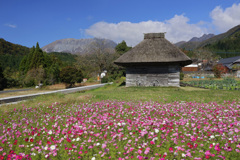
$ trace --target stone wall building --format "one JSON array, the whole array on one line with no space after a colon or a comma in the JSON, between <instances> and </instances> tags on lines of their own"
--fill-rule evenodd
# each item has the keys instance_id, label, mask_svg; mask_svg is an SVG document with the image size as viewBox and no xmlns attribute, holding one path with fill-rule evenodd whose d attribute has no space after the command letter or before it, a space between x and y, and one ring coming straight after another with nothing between
<instances>
[{"instance_id":1,"label":"stone wall building","mask_svg":"<svg viewBox=\"0 0 240 160\"><path fill-rule=\"evenodd\" d=\"M117 59L114 63L118 65L122 66L126 68L126 86L180 86L180 73L181 67L192 63L192 60L188 57L181 51L175 46L165 39L165 33L148 33L144 35L144 40L127 52Z\"/></svg>"}]
</instances>

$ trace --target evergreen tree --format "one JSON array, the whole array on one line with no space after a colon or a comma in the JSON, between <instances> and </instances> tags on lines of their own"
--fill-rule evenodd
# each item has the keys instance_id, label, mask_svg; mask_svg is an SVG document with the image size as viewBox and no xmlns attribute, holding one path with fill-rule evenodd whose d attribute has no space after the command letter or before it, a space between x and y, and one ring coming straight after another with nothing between
<instances>
[{"instance_id":1,"label":"evergreen tree","mask_svg":"<svg viewBox=\"0 0 240 160\"><path fill-rule=\"evenodd\" d=\"M27 55L28 57L27 56L26 68L26 72L25 73L31 69L30 67L33 57L34 51L35 53L35 46L33 46L30 51L31 52Z\"/></svg>"},{"instance_id":2,"label":"evergreen tree","mask_svg":"<svg viewBox=\"0 0 240 160\"><path fill-rule=\"evenodd\" d=\"M115 49L117 53L122 54L126 52L132 48L133 47L128 47L125 41L124 40L116 46Z\"/></svg>"},{"instance_id":3,"label":"evergreen tree","mask_svg":"<svg viewBox=\"0 0 240 160\"><path fill-rule=\"evenodd\" d=\"M37 41L36 47L33 54L32 60L30 65L30 69L35 68L35 69L41 66L44 67L45 67L44 62L44 56L43 52L40 48L38 43Z\"/></svg>"},{"instance_id":4,"label":"evergreen tree","mask_svg":"<svg viewBox=\"0 0 240 160\"><path fill-rule=\"evenodd\" d=\"M4 90L2 89L6 88L7 84L7 81L5 77L4 78L3 70L1 66L1 63L0 65L0 90Z\"/></svg>"},{"instance_id":5,"label":"evergreen tree","mask_svg":"<svg viewBox=\"0 0 240 160\"><path fill-rule=\"evenodd\" d=\"M32 62L33 54L35 51L35 46L33 46L30 51L29 54L25 55L20 64L19 69L21 71L25 74L31 69L30 66Z\"/></svg>"}]
</instances>

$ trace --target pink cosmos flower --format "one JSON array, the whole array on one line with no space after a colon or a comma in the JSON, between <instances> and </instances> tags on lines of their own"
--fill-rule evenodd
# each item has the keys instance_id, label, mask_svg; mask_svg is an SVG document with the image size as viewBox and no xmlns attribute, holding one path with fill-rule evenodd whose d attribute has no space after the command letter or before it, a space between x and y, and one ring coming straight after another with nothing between
<instances>
[{"instance_id":1,"label":"pink cosmos flower","mask_svg":"<svg viewBox=\"0 0 240 160\"><path fill-rule=\"evenodd\" d=\"M148 154L150 150L150 149L151 148L147 147L144 153L144 154Z\"/></svg>"},{"instance_id":2,"label":"pink cosmos flower","mask_svg":"<svg viewBox=\"0 0 240 160\"><path fill-rule=\"evenodd\" d=\"M154 141L150 141L150 144L154 145L156 143Z\"/></svg>"},{"instance_id":3,"label":"pink cosmos flower","mask_svg":"<svg viewBox=\"0 0 240 160\"><path fill-rule=\"evenodd\" d=\"M141 154L143 152L140 150L138 150L138 154Z\"/></svg>"},{"instance_id":4,"label":"pink cosmos flower","mask_svg":"<svg viewBox=\"0 0 240 160\"><path fill-rule=\"evenodd\" d=\"M107 145L106 144L102 144L102 147L103 149L106 148Z\"/></svg>"}]
</instances>

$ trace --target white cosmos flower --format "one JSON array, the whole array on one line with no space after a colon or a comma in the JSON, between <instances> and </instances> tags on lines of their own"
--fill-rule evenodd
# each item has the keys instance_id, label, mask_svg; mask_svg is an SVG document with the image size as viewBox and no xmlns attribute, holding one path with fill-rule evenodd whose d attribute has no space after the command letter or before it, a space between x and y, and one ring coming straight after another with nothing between
<instances>
[{"instance_id":1,"label":"white cosmos flower","mask_svg":"<svg viewBox=\"0 0 240 160\"><path fill-rule=\"evenodd\" d=\"M37 154L35 153L31 153L32 156L35 156Z\"/></svg>"},{"instance_id":2,"label":"white cosmos flower","mask_svg":"<svg viewBox=\"0 0 240 160\"><path fill-rule=\"evenodd\" d=\"M46 146L45 145L44 150L47 150L49 148Z\"/></svg>"},{"instance_id":3,"label":"white cosmos flower","mask_svg":"<svg viewBox=\"0 0 240 160\"><path fill-rule=\"evenodd\" d=\"M77 141L81 140L80 139L79 136L76 140Z\"/></svg>"},{"instance_id":4,"label":"white cosmos flower","mask_svg":"<svg viewBox=\"0 0 240 160\"><path fill-rule=\"evenodd\" d=\"M95 160L97 158L93 157L92 158L91 160Z\"/></svg>"},{"instance_id":5,"label":"white cosmos flower","mask_svg":"<svg viewBox=\"0 0 240 160\"><path fill-rule=\"evenodd\" d=\"M96 146L99 146L100 144L101 143L97 143Z\"/></svg>"},{"instance_id":6,"label":"white cosmos flower","mask_svg":"<svg viewBox=\"0 0 240 160\"><path fill-rule=\"evenodd\" d=\"M48 133L50 136L52 133L51 129Z\"/></svg>"},{"instance_id":7,"label":"white cosmos flower","mask_svg":"<svg viewBox=\"0 0 240 160\"><path fill-rule=\"evenodd\" d=\"M215 138L214 135L211 135L210 137L211 139Z\"/></svg>"},{"instance_id":8,"label":"white cosmos flower","mask_svg":"<svg viewBox=\"0 0 240 160\"><path fill-rule=\"evenodd\" d=\"M186 154L182 153L182 157L186 157Z\"/></svg>"},{"instance_id":9,"label":"white cosmos flower","mask_svg":"<svg viewBox=\"0 0 240 160\"><path fill-rule=\"evenodd\" d=\"M159 138L156 137L152 139L154 140L153 141L157 140Z\"/></svg>"},{"instance_id":10,"label":"white cosmos flower","mask_svg":"<svg viewBox=\"0 0 240 160\"><path fill-rule=\"evenodd\" d=\"M50 149L51 147L51 150L55 150L56 148L56 146L55 145L51 145Z\"/></svg>"},{"instance_id":11,"label":"white cosmos flower","mask_svg":"<svg viewBox=\"0 0 240 160\"><path fill-rule=\"evenodd\" d=\"M155 129L155 131L154 129L155 133L159 133L159 129Z\"/></svg>"}]
</instances>

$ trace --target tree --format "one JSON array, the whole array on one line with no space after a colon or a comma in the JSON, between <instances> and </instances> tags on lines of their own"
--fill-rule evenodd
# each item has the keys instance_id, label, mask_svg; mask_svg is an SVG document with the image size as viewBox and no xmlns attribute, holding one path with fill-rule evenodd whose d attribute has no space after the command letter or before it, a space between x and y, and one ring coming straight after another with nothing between
<instances>
[{"instance_id":1,"label":"tree","mask_svg":"<svg viewBox=\"0 0 240 160\"><path fill-rule=\"evenodd\" d=\"M81 82L83 78L82 73L82 72L74 67L68 66L64 68L63 68L60 73L60 77L61 81L65 83L67 87L73 87L76 82Z\"/></svg>"},{"instance_id":2,"label":"tree","mask_svg":"<svg viewBox=\"0 0 240 160\"><path fill-rule=\"evenodd\" d=\"M36 47L34 51L30 66L30 69L35 68L39 68L37 67L41 66L45 67L45 57L43 53L43 52L39 46L38 42L37 41Z\"/></svg>"},{"instance_id":3,"label":"tree","mask_svg":"<svg viewBox=\"0 0 240 160\"><path fill-rule=\"evenodd\" d=\"M213 66L213 67L214 76L217 78L221 78L222 74L228 73L227 72L227 68L221 64L217 64Z\"/></svg>"},{"instance_id":4,"label":"tree","mask_svg":"<svg viewBox=\"0 0 240 160\"><path fill-rule=\"evenodd\" d=\"M91 52L87 54L81 55L77 58L77 62L76 64L81 70L86 78L95 77L102 72L102 71L107 70L108 66L112 63L115 50L111 49L107 46L107 44L105 40L98 41L100 40L97 40L91 44Z\"/></svg>"},{"instance_id":5,"label":"tree","mask_svg":"<svg viewBox=\"0 0 240 160\"><path fill-rule=\"evenodd\" d=\"M44 69L42 68L44 67L40 67L38 68L34 68L28 71L25 77L23 82L25 86L30 87L35 85L39 85L38 84L43 82L46 78L46 74Z\"/></svg>"},{"instance_id":6,"label":"tree","mask_svg":"<svg viewBox=\"0 0 240 160\"><path fill-rule=\"evenodd\" d=\"M4 78L3 70L1 66L1 63L0 65L0 90L4 90L2 89L6 88L7 84L7 81L5 77Z\"/></svg>"},{"instance_id":7,"label":"tree","mask_svg":"<svg viewBox=\"0 0 240 160\"><path fill-rule=\"evenodd\" d=\"M128 47L125 41L123 40L122 42L118 44L115 48L116 52L120 54L121 55L131 49L133 47Z\"/></svg>"},{"instance_id":8,"label":"tree","mask_svg":"<svg viewBox=\"0 0 240 160\"><path fill-rule=\"evenodd\" d=\"M209 50L205 49L196 49L198 50L194 50L193 53L192 59L193 58L194 58L198 60L207 60L209 61L207 62L212 61L219 59L219 57L215 54Z\"/></svg>"},{"instance_id":9,"label":"tree","mask_svg":"<svg viewBox=\"0 0 240 160\"><path fill-rule=\"evenodd\" d=\"M54 63L54 64L50 66L47 70L47 84L53 84L57 82L59 82L60 69L58 68L60 68L58 64L56 63Z\"/></svg>"}]
</instances>

